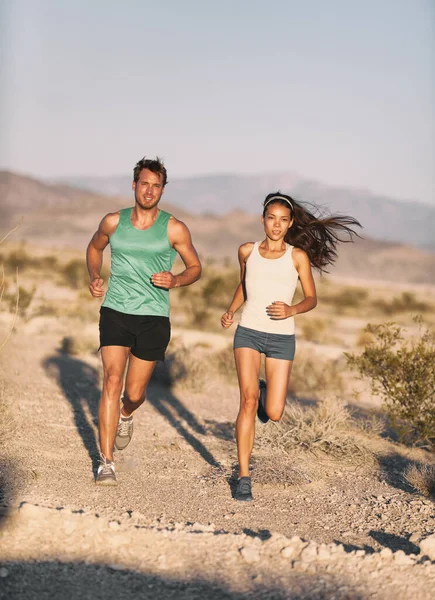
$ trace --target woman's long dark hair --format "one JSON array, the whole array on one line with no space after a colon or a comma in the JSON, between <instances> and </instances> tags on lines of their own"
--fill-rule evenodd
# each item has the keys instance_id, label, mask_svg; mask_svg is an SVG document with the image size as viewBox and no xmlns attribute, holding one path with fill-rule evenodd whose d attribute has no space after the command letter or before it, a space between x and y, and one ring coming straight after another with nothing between
<instances>
[{"instance_id":1,"label":"woman's long dark hair","mask_svg":"<svg viewBox=\"0 0 435 600\"><path fill-rule=\"evenodd\" d=\"M347 243L353 241L353 237L360 235L351 227L361 227L360 223L353 217L335 214L315 216L307 207L307 203L298 202L288 195L278 192L267 195L263 204L263 218L269 206L276 203L285 206L290 209L290 215L294 222L284 238L285 242L305 251L313 267L322 272L326 272L325 267L334 263L337 257L336 247L339 242ZM319 210L313 206L312 210Z\"/></svg>"}]
</instances>

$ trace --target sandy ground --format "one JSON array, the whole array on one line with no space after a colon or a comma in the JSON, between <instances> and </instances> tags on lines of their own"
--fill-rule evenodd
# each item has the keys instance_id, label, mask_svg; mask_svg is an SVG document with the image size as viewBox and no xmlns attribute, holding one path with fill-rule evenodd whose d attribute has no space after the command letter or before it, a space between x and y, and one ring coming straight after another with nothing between
<instances>
[{"instance_id":1,"label":"sandy ground","mask_svg":"<svg viewBox=\"0 0 435 600\"><path fill-rule=\"evenodd\" d=\"M420 540L435 532L433 501L415 495L403 479L403 471L411 459L411 452L390 444L388 451L377 453L374 465L336 463L324 465L324 477L299 486L257 482L254 475L254 503L238 503L231 497L234 489L233 467L236 458L233 431L238 402L238 389L211 383L206 393L192 394L155 383L149 387L149 400L135 416L135 432L131 445L116 457L119 486L115 488L96 487L93 479L98 457L96 419L100 391L99 357L89 354L73 356L59 352L61 338L71 332L71 323L46 317L23 323L13 335L2 355L2 377L7 383L3 391L11 400L18 430L2 448L2 511L0 523L0 599L67 598L243 598L428 599L433 597L435 564L419 550ZM175 332L186 345L200 341L200 333ZM229 339L216 334L211 347L224 347Z\"/></svg>"}]
</instances>

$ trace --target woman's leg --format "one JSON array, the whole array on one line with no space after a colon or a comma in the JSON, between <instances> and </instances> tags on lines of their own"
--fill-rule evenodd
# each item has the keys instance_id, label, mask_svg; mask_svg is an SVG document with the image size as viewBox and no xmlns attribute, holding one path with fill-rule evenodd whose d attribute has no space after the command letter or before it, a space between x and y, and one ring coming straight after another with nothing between
<instances>
[{"instance_id":1,"label":"woman's leg","mask_svg":"<svg viewBox=\"0 0 435 600\"><path fill-rule=\"evenodd\" d=\"M286 360L267 357L265 363L267 387L267 394L265 408L267 414L272 421L279 421L284 411L289 382L293 361Z\"/></svg>"},{"instance_id":2,"label":"woman's leg","mask_svg":"<svg viewBox=\"0 0 435 600\"><path fill-rule=\"evenodd\" d=\"M255 431L255 419L256 415L259 391L258 380L261 360L261 356L259 352L250 348L236 348L234 351L240 391L240 407L236 423L236 437L238 453L239 469L239 476L244 477L249 476L249 462L253 448Z\"/></svg>"}]
</instances>

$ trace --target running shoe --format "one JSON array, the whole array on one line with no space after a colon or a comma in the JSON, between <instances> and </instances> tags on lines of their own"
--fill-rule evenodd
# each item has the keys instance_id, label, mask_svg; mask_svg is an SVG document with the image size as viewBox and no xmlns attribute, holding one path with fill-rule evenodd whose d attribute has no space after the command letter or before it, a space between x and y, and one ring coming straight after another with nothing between
<instances>
[{"instance_id":1,"label":"running shoe","mask_svg":"<svg viewBox=\"0 0 435 600\"><path fill-rule=\"evenodd\" d=\"M253 500L251 484L251 479L248 475L243 477L239 478L235 493L233 498L239 501L251 501Z\"/></svg>"},{"instance_id":2,"label":"running shoe","mask_svg":"<svg viewBox=\"0 0 435 600\"><path fill-rule=\"evenodd\" d=\"M133 433L133 416L127 417L123 417L121 414L119 421L116 434L115 441L115 448L120 451L125 449L131 441Z\"/></svg>"},{"instance_id":3,"label":"running shoe","mask_svg":"<svg viewBox=\"0 0 435 600\"><path fill-rule=\"evenodd\" d=\"M267 389L267 384L263 379L259 379L259 394L257 411L257 415L259 419L262 423L268 423L269 419L265 409Z\"/></svg>"},{"instance_id":4,"label":"running shoe","mask_svg":"<svg viewBox=\"0 0 435 600\"><path fill-rule=\"evenodd\" d=\"M98 468L96 479L96 485L114 486L118 485L117 484L115 470L115 466L113 462L108 460L105 456L101 454L100 457L100 465Z\"/></svg>"}]
</instances>

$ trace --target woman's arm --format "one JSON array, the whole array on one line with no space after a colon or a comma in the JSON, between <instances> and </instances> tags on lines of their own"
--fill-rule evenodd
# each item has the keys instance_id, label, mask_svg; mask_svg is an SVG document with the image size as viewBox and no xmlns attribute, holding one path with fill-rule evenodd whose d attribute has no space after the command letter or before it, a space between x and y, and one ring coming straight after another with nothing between
<instances>
[{"instance_id":1,"label":"woman's arm","mask_svg":"<svg viewBox=\"0 0 435 600\"><path fill-rule=\"evenodd\" d=\"M226 312L221 316L221 323L222 327L227 328L233 324L234 320L234 313L245 303L244 282L247 259L251 253L254 244L251 241L240 246L238 253L238 258L240 266L240 282L236 288L230 305Z\"/></svg>"}]
</instances>

